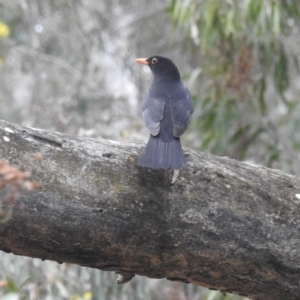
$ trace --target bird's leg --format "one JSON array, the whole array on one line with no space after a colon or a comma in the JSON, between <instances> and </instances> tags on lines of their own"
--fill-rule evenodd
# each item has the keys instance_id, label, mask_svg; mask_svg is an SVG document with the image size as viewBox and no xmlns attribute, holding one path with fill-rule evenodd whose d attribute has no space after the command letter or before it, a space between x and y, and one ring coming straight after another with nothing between
<instances>
[{"instance_id":1,"label":"bird's leg","mask_svg":"<svg viewBox=\"0 0 300 300\"><path fill-rule=\"evenodd\" d=\"M179 169L175 169L173 175L172 179L171 184L174 184L177 179L177 178L179 174L180 169L179 171Z\"/></svg>"}]
</instances>

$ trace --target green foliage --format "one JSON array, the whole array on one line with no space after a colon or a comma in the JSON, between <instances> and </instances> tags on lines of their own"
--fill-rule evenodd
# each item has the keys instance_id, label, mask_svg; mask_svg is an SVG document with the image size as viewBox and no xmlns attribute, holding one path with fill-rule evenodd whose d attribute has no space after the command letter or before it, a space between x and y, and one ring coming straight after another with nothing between
<instances>
[{"instance_id":1,"label":"green foliage","mask_svg":"<svg viewBox=\"0 0 300 300\"><path fill-rule=\"evenodd\" d=\"M175 25L183 27L189 39L194 58L201 67L201 74L198 78L197 89L193 92L197 98L195 113L196 122L202 137L202 150L208 150L216 154L229 156L238 159L245 159L250 158L270 166L281 164L283 169L290 163L290 159L284 160L280 154L280 147L284 144L286 136L293 134L287 129L274 131L274 127L279 127L293 122L293 112L299 105L297 100L298 91L292 88L292 74L299 75L299 66L296 47L291 46L289 42L300 19L300 2L296 0L233 0L229 1L213 0L202 1L184 0L171 0L169 10ZM290 168L289 172L297 172Z\"/></svg>"},{"instance_id":2,"label":"green foliage","mask_svg":"<svg viewBox=\"0 0 300 300\"><path fill-rule=\"evenodd\" d=\"M15 282L14 283L13 279L9 278L6 279L7 283L7 287L9 291L15 293L19 292L19 289Z\"/></svg>"}]
</instances>

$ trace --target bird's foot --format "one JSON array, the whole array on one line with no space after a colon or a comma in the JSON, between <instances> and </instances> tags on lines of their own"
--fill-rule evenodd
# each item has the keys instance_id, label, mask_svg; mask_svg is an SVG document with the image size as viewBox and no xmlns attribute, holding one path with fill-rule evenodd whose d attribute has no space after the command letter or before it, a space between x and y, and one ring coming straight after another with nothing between
<instances>
[{"instance_id":1,"label":"bird's foot","mask_svg":"<svg viewBox=\"0 0 300 300\"><path fill-rule=\"evenodd\" d=\"M179 169L175 169L173 175L171 182L171 184L174 184L177 179L177 178L179 174L180 169L179 171Z\"/></svg>"},{"instance_id":2,"label":"bird's foot","mask_svg":"<svg viewBox=\"0 0 300 300\"><path fill-rule=\"evenodd\" d=\"M117 281L118 284L123 284L129 282L135 275L136 274L121 272L117 272L118 276Z\"/></svg>"}]
</instances>

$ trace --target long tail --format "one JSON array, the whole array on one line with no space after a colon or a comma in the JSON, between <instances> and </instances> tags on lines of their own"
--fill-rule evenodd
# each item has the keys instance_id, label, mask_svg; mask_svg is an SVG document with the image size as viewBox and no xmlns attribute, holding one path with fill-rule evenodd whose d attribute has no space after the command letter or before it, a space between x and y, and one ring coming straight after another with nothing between
<instances>
[{"instance_id":1,"label":"long tail","mask_svg":"<svg viewBox=\"0 0 300 300\"><path fill-rule=\"evenodd\" d=\"M150 136L148 143L143 153L138 162L140 166L146 167L154 169L166 169L164 170L173 169L179 169L183 166L186 165L187 161L182 149L179 137L169 142L163 142L158 135L155 137L151 135Z\"/></svg>"}]
</instances>

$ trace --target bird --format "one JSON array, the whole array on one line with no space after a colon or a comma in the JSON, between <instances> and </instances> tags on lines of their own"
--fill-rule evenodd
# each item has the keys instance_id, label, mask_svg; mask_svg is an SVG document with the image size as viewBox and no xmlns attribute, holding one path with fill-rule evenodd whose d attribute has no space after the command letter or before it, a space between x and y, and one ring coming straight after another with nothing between
<instances>
[{"instance_id":1,"label":"bird","mask_svg":"<svg viewBox=\"0 0 300 300\"><path fill-rule=\"evenodd\" d=\"M179 171L187 162L180 141L180 137L186 130L191 119L194 107L191 95L189 91L182 81L179 70L172 60L163 56L156 55L148 58L139 58L135 60L138 63L149 66L153 76L153 80L151 85L142 102L141 108L144 121L150 132L150 136L147 144L138 162L140 166L154 169L175 170L171 182L174 183L178 177Z\"/></svg>"}]
</instances>

